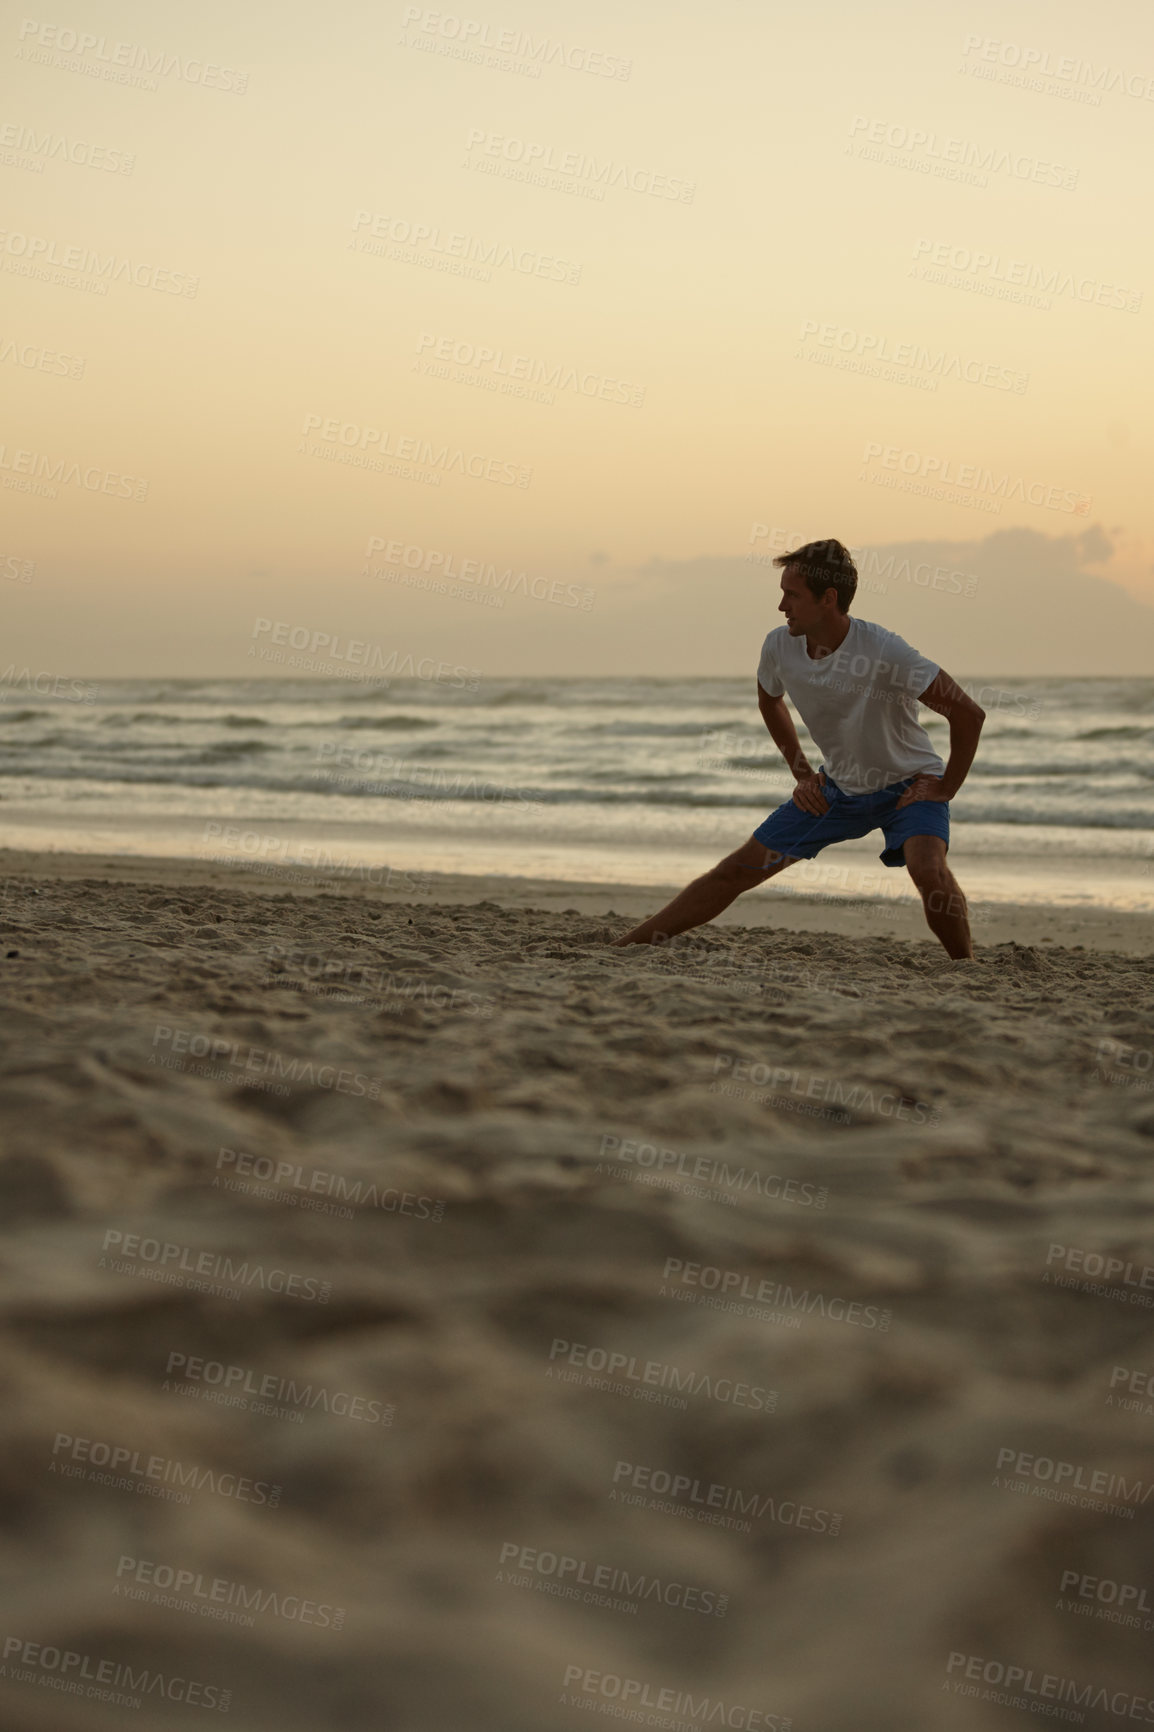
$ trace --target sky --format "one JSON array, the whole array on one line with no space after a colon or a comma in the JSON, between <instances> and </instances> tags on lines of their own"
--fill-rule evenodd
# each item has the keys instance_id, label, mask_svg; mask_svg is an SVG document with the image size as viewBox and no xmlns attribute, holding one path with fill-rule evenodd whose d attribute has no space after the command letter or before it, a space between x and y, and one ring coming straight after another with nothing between
<instances>
[{"instance_id":1,"label":"sky","mask_svg":"<svg viewBox=\"0 0 1154 1732\"><path fill-rule=\"evenodd\" d=\"M466 0L459 14L413 4L85 5L10 17L0 28L0 266L3 270L0 583L7 663L91 677L254 674L253 644L362 641L511 674L744 673L776 618L775 552L829 535L860 551L859 614L917 634L927 655L965 673L1138 673L1154 667L1154 528L1148 400L1154 240L1143 197L1154 134L1154 14L1134 0L1091 11L1068 0L930 8L916 0L817 4Z\"/></svg>"}]
</instances>

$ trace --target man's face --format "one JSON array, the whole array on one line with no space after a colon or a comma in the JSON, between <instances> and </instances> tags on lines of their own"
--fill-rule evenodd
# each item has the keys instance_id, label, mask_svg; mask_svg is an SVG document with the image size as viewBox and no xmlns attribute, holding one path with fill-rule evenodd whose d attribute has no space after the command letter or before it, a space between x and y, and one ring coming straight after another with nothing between
<instances>
[{"instance_id":1,"label":"man's face","mask_svg":"<svg viewBox=\"0 0 1154 1732\"><path fill-rule=\"evenodd\" d=\"M782 569L781 580L782 598L778 608L784 615L791 636L803 635L824 617L824 610L820 602L814 597L804 579L799 568L787 565Z\"/></svg>"}]
</instances>

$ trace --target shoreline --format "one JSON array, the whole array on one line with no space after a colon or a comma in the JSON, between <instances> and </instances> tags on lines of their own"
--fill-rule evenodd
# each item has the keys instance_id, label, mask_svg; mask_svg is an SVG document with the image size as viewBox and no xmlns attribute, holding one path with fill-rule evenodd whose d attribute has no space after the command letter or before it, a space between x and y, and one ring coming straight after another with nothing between
<instances>
[{"instance_id":1,"label":"shoreline","mask_svg":"<svg viewBox=\"0 0 1154 1732\"><path fill-rule=\"evenodd\" d=\"M244 890L259 896L301 898L337 895L372 903L459 906L487 904L559 914L569 911L635 923L665 904L683 886L679 882L661 886L479 874L420 872L383 868L337 873L278 867L260 873L243 865L176 857L0 848L0 910L4 907L9 882L31 879L59 882L89 881L169 887ZM768 886L743 896L709 926L777 929L842 937L890 937L897 941L935 943L912 893L897 899L807 894ZM970 897L975 949L1010 944L1118 952L1132 956L1154 956L1154 919L1147 913L1088 906L1082 910L1065 904L982 902Z\"/></svg>"}]
</instances>

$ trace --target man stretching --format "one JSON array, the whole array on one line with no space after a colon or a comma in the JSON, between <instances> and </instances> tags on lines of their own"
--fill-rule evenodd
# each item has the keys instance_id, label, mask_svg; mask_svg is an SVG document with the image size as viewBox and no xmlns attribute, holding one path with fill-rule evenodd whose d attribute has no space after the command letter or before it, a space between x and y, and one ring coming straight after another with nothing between
<instances>
[{"instance_id":1,"label":"man stretching","mask_svg":"<svg viewBox=\"0 0 1154 1732\"><path fill-rule=\"evenodd\" d=\"M758 701L766 727L797 783L791 798L767 817L744 845L687 886L671 903L614 943L624 945L669 937L712 920L740 895L801 859L812 859L827 845L882 830L886 847L879 857L887 867L905 866L921 896L927 922L952 959L973 958L965 899L948 866L949 801L961 786L974 759L985 713L941 667L921 656L897 634L848 614L858 580L849 550L832 540L811 543L774 561L782 569L780 610L787 622L766 637L758 670ZM943 766L916 714L919 702L947 718L950 737L949 762ZM816 773L805 757L784 695L788 694L823 756Z\"/></svg>"}]
</instances>

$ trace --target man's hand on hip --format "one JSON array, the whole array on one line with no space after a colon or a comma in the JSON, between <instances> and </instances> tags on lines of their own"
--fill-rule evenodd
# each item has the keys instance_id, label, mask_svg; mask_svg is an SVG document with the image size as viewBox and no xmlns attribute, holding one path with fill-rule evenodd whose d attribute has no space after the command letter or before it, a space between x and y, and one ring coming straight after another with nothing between
<instances>
[{"instance_id":1,"label":"man's hand on hip","mask_svg":"<svg viewBox=\"0 0 1154 1732\"><path fill-rule=\"evenodd\" d=\"M900 810L907 805L919 801L931 801L948 802L951 796L945 789L942 778L926 774L922 774L917 776L899 798L896 809Z\"/></svg>"},{"instance_id":2,"label":"man's hand on hip","mask_svg":"<svg viewBox=\"0 0 1154 1732\"><path fill-rule=\"evenodd\" d=\"M802 810L817 816L824 815L829 809L829 803L824 792L825 780L824 771L803 775L798 781L792 795L792 802Z\"/></svg>"}]
</instances>

